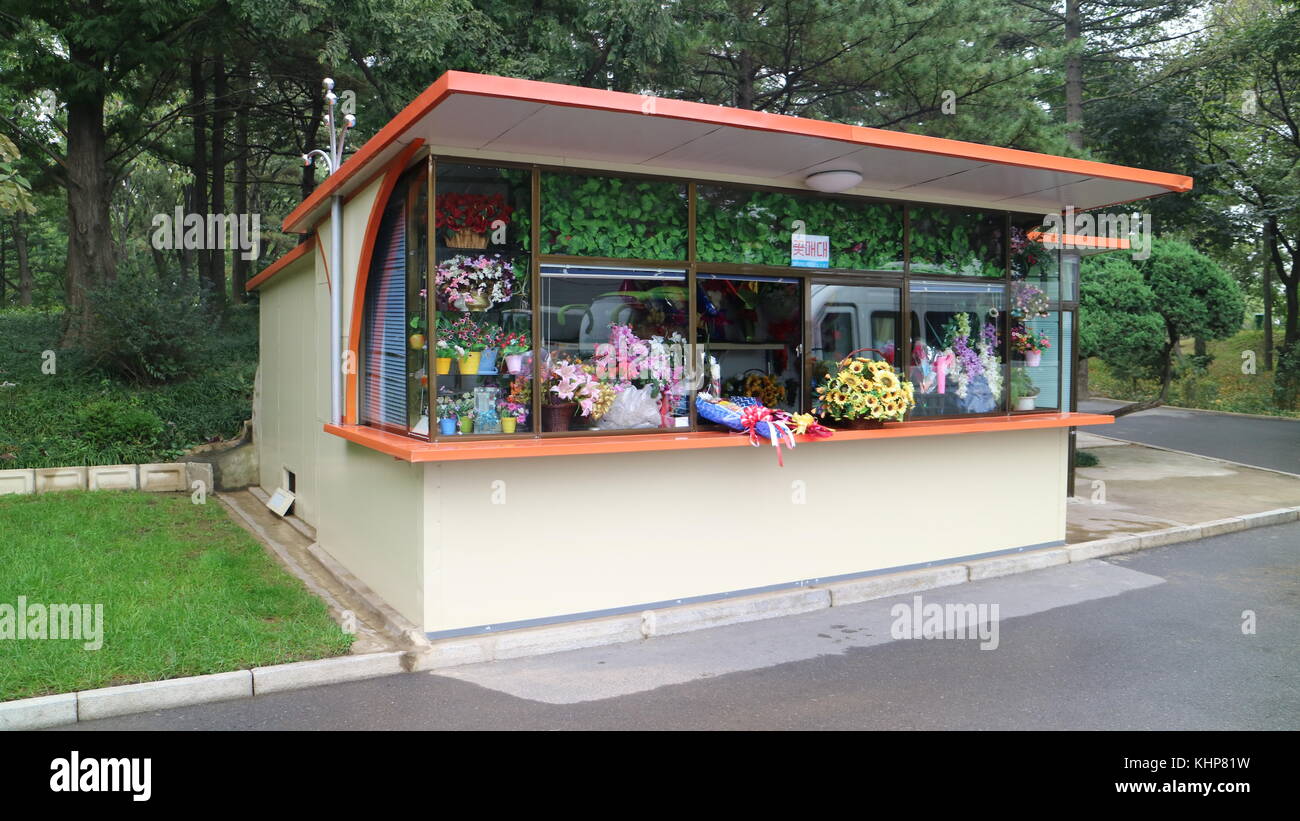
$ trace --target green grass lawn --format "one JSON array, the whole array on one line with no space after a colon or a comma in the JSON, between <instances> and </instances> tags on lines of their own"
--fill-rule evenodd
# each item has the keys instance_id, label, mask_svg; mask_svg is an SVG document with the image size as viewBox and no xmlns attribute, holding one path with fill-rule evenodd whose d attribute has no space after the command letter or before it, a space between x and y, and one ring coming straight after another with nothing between
<instances>
[{"instance_id":1,"label":"green grass lawn","mask_svg":"<svg viewBox=\"0 0 1300 821\"><path fill-rule=\"evenodd\" d=\"M19 595L30 604L103 604L103 647L87 651L80 640L0 640L0 701L130 683L235 670L257 666L335 656L346 652L353 640L329 616L325 605L276 563L263 546L230 519L218 500L195 506L188 495L114 491L0 497L0 604L17 608Z\"/></svg>"},{"instance_id":2,"label":"green grass lawn","mask_svg":"<svg viewBox=\"0 0 1300 821\"><path fill-rule=\"evenodd\" d=\"M1215 358L1203 373L1189 367L1171 383L1167 404L1184 407L1242 413L1300 417L1300 411L1281 410L1276 406L1273 396L1273 372L1263 370L1264 331L1243 331L1228 339L1207 342L1207 352ZM1160 384L1155 380L1132 380L1116 377L1100 359L1092 358L1089 362L1089 388L1091 395L1129 401L1152 398L1158 394ZM1256 373L1242 373L1244 351L1254 352ZM1190 356L1194 350L1193 340L1188 339L1180 346L1185 356ZM1280 333L1276 341L1280 345Z\"/></svg>"}]
</instances>

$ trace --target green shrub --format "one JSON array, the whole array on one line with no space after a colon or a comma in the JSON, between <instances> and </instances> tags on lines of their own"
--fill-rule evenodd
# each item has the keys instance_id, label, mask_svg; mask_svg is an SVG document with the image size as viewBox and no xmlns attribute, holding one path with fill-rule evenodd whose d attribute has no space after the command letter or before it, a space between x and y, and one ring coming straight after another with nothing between
<instances>
[{"instance_id":1,"label":"green shrub","mask_svg":"<svg viewBox=\"0 0 1300 821\"><path fill-rule=\"evenodd\" d=\"M156 444L164 429L163 421L151 411L119 401L105 399L90 403L79 411L78 416L80 434L89 444L101 448L121 445L149 447Z\"/></svg>"},{"instance_id":2,"label":"green shrub","mask_svg":"<svg viewBox=\"0 0 1300 821\"><path fill-rule=\"evenodd\" d=\"M88 362L110 374L136 384L158 384L176 381L195 373L203 346L214 329L214 321L206 315L201 290L192 281L166 282L144 275L124 275L113 282L91 292L94 322L86 335L83 351Z\"/></svg>"},{"instance_id":3,"label":"green shrub","mask_svg":"<svg viewBox=\"0 0 1300 821\"><path fill-rule=\"evenodd\" d=\"M1099 464L1099 460L1097 456L1088 451L1082 450L1076 450L1074 463L1075 467L1084 468L1094 467Z\"/></svg>"}]
</instances>

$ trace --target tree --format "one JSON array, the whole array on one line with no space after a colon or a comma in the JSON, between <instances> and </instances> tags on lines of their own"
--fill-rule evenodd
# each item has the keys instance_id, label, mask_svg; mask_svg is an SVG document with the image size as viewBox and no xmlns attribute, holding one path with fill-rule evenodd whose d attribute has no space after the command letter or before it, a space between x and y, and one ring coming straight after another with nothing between
<instances>
[{"instance_id":1,"label":"tree","mask_svg":"<svg viewBox=\"0 0 1300 821\"><path fill-rule=\"evenodd\" d=\"M20 87L15 90L32 98L47 91L59 101L61 111L41 117L39 127L33 127L15 113L22 105L15 99L0 112L0 126L20 147L43 162L45 169L67 192L68 244L65 284L69 323L63 343L79 342L86 325L93 321L89 294L102 283L115 278L116 264L109 209L114 184L145 138L175 116L175 112L156 111L178 55L176 46L190 25L202 16L202 0L81 0L51 3L40 0L11 0L7 12L16 23L0 28L0 52L18 56Z\"/></svg>"},{"instance_id":2,"label":"tree","mask_svg":"<svg viewBox=\"0 0 1300 821\"><path fill-rule=\"evenodd\" d=\"M1120 416L1165 404L1173 377L1175 352L1183 338L1222 339L1240 330L1244 306L1240 291L1232 277L1210 258L1182 241L1154 239L1149 257L1138 261L1114 253L1086 259L1080 279L1080 356L1097 356L1122 376L1159 380L1158 396L1119 408L1113 415Z\"/></svg>"}]
</instances>

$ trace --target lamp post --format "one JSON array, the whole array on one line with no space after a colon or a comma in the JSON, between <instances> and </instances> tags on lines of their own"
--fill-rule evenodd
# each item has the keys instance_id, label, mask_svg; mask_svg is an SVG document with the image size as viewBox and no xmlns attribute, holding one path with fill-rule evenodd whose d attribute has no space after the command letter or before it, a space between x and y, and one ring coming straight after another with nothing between
<instances>
[{"instance_id":1,"label":"lamp post","mask_svg":"<svg viewBox=\"0 0 1300 821\"><path fill-rule=\"evenodd\" d=\"M338 191L331 197L331 244L329 267L331 271L330 353L331 423L337 425L342 422L342 405L341 374L343 369L341 335L342 313L342 195ZM327 109L325 119L329 127L329 152L316 149L302 155L303 164L309 167L317 156L325 161L328 176L336 173L343 161L344 142L348 131L355 126L356 119L352 114L345 115L341 129L337 127L336 113L337 95L333 92L334 80L325 77L323 84Z\"/></svg>"}]
</instances>

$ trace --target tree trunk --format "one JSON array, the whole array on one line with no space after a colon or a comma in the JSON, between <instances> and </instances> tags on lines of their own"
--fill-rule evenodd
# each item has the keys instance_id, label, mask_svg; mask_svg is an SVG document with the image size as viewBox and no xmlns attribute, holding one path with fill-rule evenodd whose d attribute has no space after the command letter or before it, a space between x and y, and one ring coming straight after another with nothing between
<instances>
[{"instance_id":1,"label":"tree trunk","mask_svg":"<svg viewBox=\"0 0 1300 821\"><path fill-rule=\"evenodd\" d=\"M25 223L26 219L25 215L20 213L15 218L13 223L14 243L19 273L19 282L18 305L29 308L32 304L33 282L29 256L27 232Z\"/></svg>"},{"instance_id":2,"label":"tree trunk","mask_svg":"<svg viewBox=\"0 0 1300 821\"><path fill-rule=\"evenodd\" d=\"M1072 52L1067 58L1065 84L1067 139L1070 146L1080 151L1083 147L1083 69L1081 56ZM1066 49L1081 45L1080 0L1066 0L1066 12L1064 30Z\"/></svg>"},{"instance_id":3,"label":"tree trunk","mask_svg":"<svg viewBox=\"0 0 1300 821\"><path fill-rule=\"evenodd\" d=\"M246 59L241 59L236 70L239 85L238 96L239 103L235 113L235 135L234 210L238 217L249 214L248 181L248 113L251 77L250 65ZM232 298L237 304L247 301L245 287L250 269L250 262L241 250L235 253L232 259L232 271L231 286ZM241 237L246 244L251 238Z\"/></svg>"},{"instance_id":4,"label":"tree trunk","mask_svg":"<svg viewBox=\"0 0 1300 821\"><path fill-rule=\"evenodd\" d=\"M7 278L7 260L5 236L5 225L0 222L0 310L6 307L8 294L7 292L9 282Z\"/></svg>"},{"instance_id":5,"label":"tree trunk","mask_svg":"<svg viewBox=\"0 0 1300 821\"><path fill-rule=\"evenodd\" d=\"M1263 278L1262 293L1264 305L1264 356L1263 367L1265 371L1273 371L1274 343L1272 320L1273 287L1272 280L1272 265L1271 260L1263 266ZM1274 241L1272 233L1274 229L1272 220L1267 220L1264 227L1264 241L1265 249L1274 247Z\"/></svg>"},{"instance_id":6,"label":"tree trunk","mask_svg":"<svg viewBox=\"0 0 1300 821\"><path fill-rule=\"evenodd\" d=\"M207 164L208 146L206 138L206 121L207 113L206 86L203 70L202 56L194 56L190 62L190 73L192 104L192 137L193 145L191 170L193 177L189 213L205 215L208 201L207 190L208 169ZM205 247L188 249L196 261L196 277L202 283L207 280L209 254Z\"/></svg>"},{"instance_id":7,"label":"tree trunk","mask_svg":"<svg viewBox=\"0 0 1300 821\"><path fill-rule=\"evenodd\" d=\"M225 128L229 101L227 96L228 86L223 57L219 54L214 58L213 77L213 98L211 140L212 162L211 205L209 214L225 214ZM226 285L227 281L225 267L227 251L223 250L220 241L209 252L208 279L211 289L211 298L219 309L224 309L227 299ZM232 242L237 239L237 232L231 232L232 236L228 237Z\"/></svg>"},{"instance_id":8,"label":"tree trunk","mask_svg":"<svg viewBox=\"0 0 1300 821\"><path fill-rule=\"evenodd\" d=\"M97 89L88 89L67 102L67 144L66 175L68 203L68 244L65 281L66 323L62 344L67 347L78 345L92 329L93 321L91 291L103 283L113 281L116 277L109 209L110 191L104 118L105 93ZM73 60L84 59L73 52Z\"/></svg>"},{"instance_id":9,"label":"tree trunk","mask_svg":"<svg viewBox=\"0 0 1300 821\"><path fill-rule=\"evenodd\" d=\"M741 109L752 110L754 106L754 61L752 55L746 51L742 51L739 56L739 72L736 96L736 107Z\"/></svg>"},{"instance_id":10,"label":"tree trunk","mask_svg":"<svg viewBox=\"0 0 1300 821\"><path fill-rule=\"evenodd\" d=\"M1161 387L1159 394L1154 399L1132 403L1110 412L1108 414L1116 418L1157 407L1165 404L1172 381L1172 371L1173 353L1178 345L1177 339L1173 339L1166 344L1163 357L1163 367Z\"/></svg>"}]
</instances>

